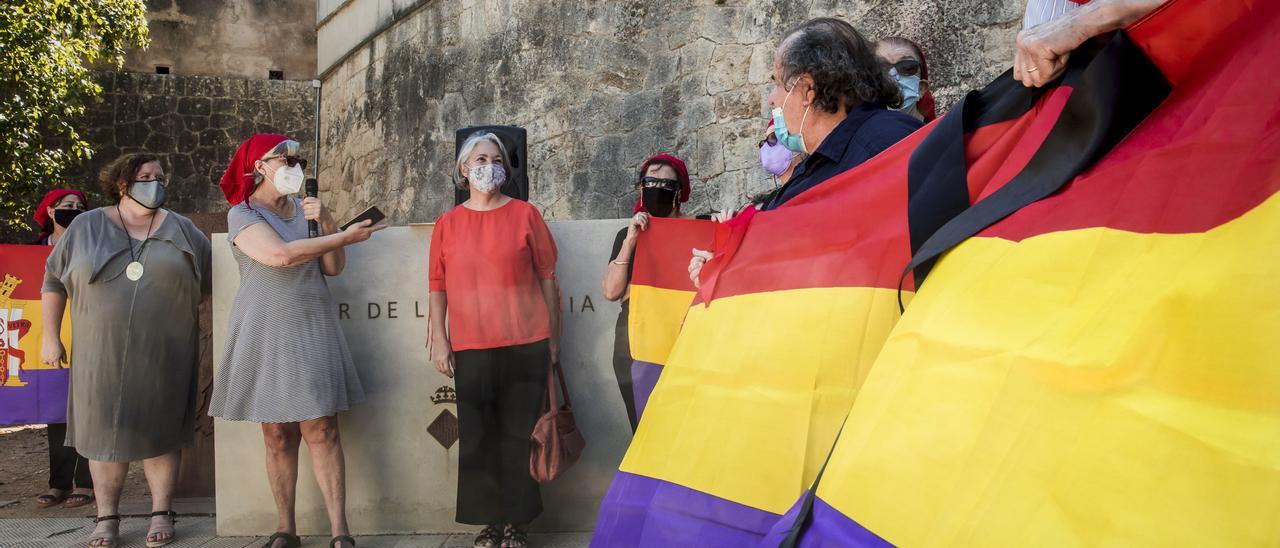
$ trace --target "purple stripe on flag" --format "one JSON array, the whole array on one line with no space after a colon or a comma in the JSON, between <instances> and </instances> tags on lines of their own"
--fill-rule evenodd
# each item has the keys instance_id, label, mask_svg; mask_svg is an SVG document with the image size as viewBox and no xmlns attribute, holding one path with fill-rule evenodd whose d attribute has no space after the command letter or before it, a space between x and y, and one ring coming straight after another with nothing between
<instances>
[{"instance_id":1,"label":"purple stripe on flag","mask_svg":"<svg viewBox=\"0 0 1280 548\"><path fill-rule=\"evenodd\" d=\"M637 421L641 418L648 400L660 377L664 366L648 362L635 360L632 366L632 379Z\"/></svg>"},{"instance_id":2,"label":"purple stripe on flag","mask_svg":"<svg viewBox=\"0 0 1280 548\"><path fill-rule=\"evenodd\" d=\"M20 377L26 385L21 387L11 386L0 386L0 424L11 425L60 423L66 422L67 393L70 373L68 369L21 370Z\"/></svg>"},{"instance_id":3,"label":"purple stripe on flag","mask_svg":"<svg viewBox=\"0 0 1280 548\"><path fill-rule=\"evenodd\" d=\"M872 533L819 498L814 501L810 519L796 545L801 548L837 546L844 547L890 547L894 545ZM761 547L778 547L788 535L796 522L804 497L802 497L776 524L760 544Z\"/></svg>"},{"instance_id":4,"label":"purple stripe on flag","mask_svg":"<svg viewBox=\"0 0 1280 548\"><path fill-rule=\"evenodd\" d=\"M756 509L665 481L618 471L603 501L591 543L592 547L673 546L711 546L742 547L756 545L780 517L776 514Z\"/></svg>"}]
</instances>

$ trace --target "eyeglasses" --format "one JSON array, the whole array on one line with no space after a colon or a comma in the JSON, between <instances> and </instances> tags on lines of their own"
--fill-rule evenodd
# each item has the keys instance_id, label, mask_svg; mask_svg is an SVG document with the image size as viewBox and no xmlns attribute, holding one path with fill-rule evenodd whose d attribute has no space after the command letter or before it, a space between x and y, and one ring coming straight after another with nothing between
<instances>
[{"instance_id":1,"label":"eyeglasses","mask_svg":"<svg viewBox=\"0 0 1280 548\"><path fill-rule=\"evenodd\" d=\"M920 74L922 65L919 61L912 59L903 59L891 65L891 68L900 76L908 77Z\"/></svg>"},{"instance_id":2,"label":"eyeglasses","mask_svg":"<svg viewBox=\"0 0 1280 548\"><path fill-rule=\"evenodd\" d=\"M301 166L301 168L305 170L307 166L307 160L296 156L278 156L265 159L267 161L274 159L283 159L289 167Z\"/></svg>"},{"instance_id":3,"label":"eyeglasses","mask_svg":"<svg viewBox=\"0 0 1280 548\"><path fill-rule=\"evenodd\" d=\"M769 146L777 146L778 140L776 134L771 132L766 138L762 140L758 143L757 148L763 148L766 144Z\"/></svg>"},{"instance_id":4,"label":"eyeglasses","mask_svg":"<svg viewBox=\"0 0 1280 548\"><path fill-rule=\"evenodd\" d=\"M674 191L680 189L680 182L677 180L660 178L649 176L644 176L641 181L641 189L648 189L653 188Z\"/></svg>"}]
</instances>

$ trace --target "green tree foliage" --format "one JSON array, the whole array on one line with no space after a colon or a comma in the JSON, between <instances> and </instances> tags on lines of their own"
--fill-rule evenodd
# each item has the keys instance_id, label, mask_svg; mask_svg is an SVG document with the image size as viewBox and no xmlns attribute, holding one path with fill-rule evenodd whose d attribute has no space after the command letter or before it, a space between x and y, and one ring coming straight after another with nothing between
<instances>
[{"instance_id":1,"label":"green tree foliage","mask_svg":"<svg viewBox=\"0 0 1280 548\"><path fill-rule=\"evenodd\" d=\"M93 78L92 66L122 68L127 49L148 46L148 35L145 0L5 0L0 3L0 232L11 234L23 230L38 199L57 179L58 174L93 155L79 128L86 103L103 92Z\"/></svg>"}]
</instances>

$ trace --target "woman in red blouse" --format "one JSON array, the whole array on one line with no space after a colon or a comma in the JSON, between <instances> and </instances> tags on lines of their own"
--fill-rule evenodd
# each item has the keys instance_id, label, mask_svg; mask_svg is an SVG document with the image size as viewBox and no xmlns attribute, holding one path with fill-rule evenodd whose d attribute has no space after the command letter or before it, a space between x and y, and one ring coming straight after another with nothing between
<instances>
[{"instance_id":1,"label":"woman in red blouse","mask_svg":"<svg viewBox=\"0 0 1280 548\"><path fill-rule=\"evenodd\" d=\"M432 363L441 373L455 379L460 432L459 477L456 520L461 523L486 526L474 543L478 547L522 548L528 541L523 527L542 512L539 488L529 473L530 436L545 400L547 367L559 357L559 289L555 279L556 245L538 210L530 204L497 192L507 177L508 156L500 140L490 132L470 136L460 149L457 162L458 187L470 189L470 199L440 216L434 228L430 248L430 313L428 339Z\"/></svg>"}]
</instances>

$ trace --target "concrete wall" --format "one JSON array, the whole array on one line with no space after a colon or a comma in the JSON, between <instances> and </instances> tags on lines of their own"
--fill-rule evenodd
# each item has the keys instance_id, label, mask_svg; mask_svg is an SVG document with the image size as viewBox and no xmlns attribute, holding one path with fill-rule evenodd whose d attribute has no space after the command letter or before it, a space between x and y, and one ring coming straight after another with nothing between
<instances>
[{"instance_id":1,"label":"concrete wall","mask_svg":"<svg viewBox=\"0 0 1280 548\"><path fill-rule=\"evenodd\" d=\"M700 211L739 205L746 197L775 185L759 167L755 146L768 122L765 104L773 50L784 30L813 16L832 15L847 19L868 36L905 35L921 43L930 59L932 83L944 107L970 89L983 85L1009 65L1023 0L878 0L783 2L773 0L613 1L461 0L457 1L321 0L320 63L326 98L322 114L325 161L320 183L340 212L356 212L376 202L396 222L431 221L453 203L447 177L453 160L453 130L461 126L495 123L517 124L529 129L531 198L552 219L610 218L630 213L634 169L648 154L671 150L687 160L696 185L691 208Z\"/></svg>"},{"instance_id":2,"label":"concrete wall","mask_svg":"<svg viewBox=\"0 0 1280 548\"><path fill-rule=\"evenodd\" d=\"M309 80L315 77L316 42L315 27L316 2L311 0L147 0L148 19L152 44L146 51L132 51L126 58L126 71L154 73L157 65L170 66L171 74L213 76L226 76L267 79L269 70L281 70L286 80Z\"/></svg>"},{"instance_id":3,"label":"concrete wall","mask_svg":"<svg viewBox=\"0 0 1280 548\"><path fill-rule=\"evenodd\" d=\"M217 184L237 146L254 133L275 132L288 134L303 144L308 158L314 137L314 90L310 82L275 81L260 79L221 78L120 72L100 72L95 76L104 89L103 97L89 106L86 115L86 138L94 146L95 156L65 174L68 180L80 186L95 189L99 170L124 153L144 151L158 155L171 181L166 207L182 212L223 212L227 204Z\"/></svg>"},{"instance_id":4,"label":"concrete wall","mask_svg":"<svg viewBox=\"0 0 1280 548\"><path fill-rule=\"evenodd\" d=\"M347 467L348 504L351 527L358 534L465 531L472 528L454 523L458 447L448 431L457 407L443 398L454 385L429 364L425 348L427 324L427 257L431 226L420 225L385 229L369 241L349 247L346 272L328 280L343 328L369 400L340 417ZM564 299L562 360L573 397L576 419L589 444L582 460L563 477L543 486L544 515L533 524L537 531L583 531L592 529L600 501L621 460L631 433L611 365L613 330L619 307L599 296L600 282L615 233L623 220L549 222L560 252L557 270ZM267 535L276 529L275 508L266 480L261 429L256 423L215 422L217 486L217 526L219 535ZM239 281L237 268L224 234L214 235L214 364L223 356L228 315ZM328 534L322 502L304 449L299 477L298 518L302 534Z\"/></svg>"}]
</instances>

